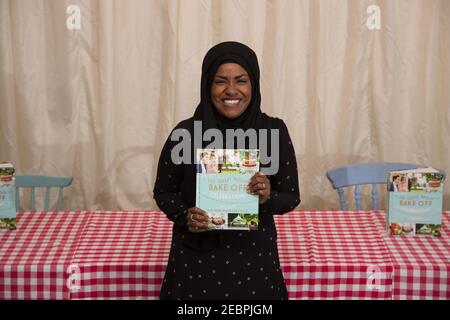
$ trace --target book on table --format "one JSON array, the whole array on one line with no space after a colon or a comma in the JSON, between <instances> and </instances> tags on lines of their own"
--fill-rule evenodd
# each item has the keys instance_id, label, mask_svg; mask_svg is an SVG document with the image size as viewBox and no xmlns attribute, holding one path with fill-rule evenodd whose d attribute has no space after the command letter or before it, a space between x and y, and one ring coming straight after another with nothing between
<instances>
[{"instance_id":1,"label":"book on table","mask_svg":"<svg viewBox=\"0 0 450 320\"><path fill-rule=\"evenodd\" d=\"M15 193L15 180L14 175L15 171L14 166L8 162L4 162L0 164L0 229L15 229L16 225L16 216Z\"/></svg>"},{"instance_id":2,"label":"book on table","mask_svg":"<svg viewBox=\"0 0 450 320\"><path fill-rule=\"evenodd\" d=\"M259 199L258 195L253 195L247 192L247 186L252 176L259 171L260 162L258 149L197 149L196 157L197 161L196 166L197 170L196 175L196 206L208 213L211 219L211 225L212 229L221 230L257 230L259 222L258 213Z\"/></svg>"},{"instance_id":3,"label":"book on table","mask_svg":"<svg viewBox=\"0 0 450 320\"><path fill-rule=\"evenodd\" d=\"M387 222L389 235L431 235L440 236L442 220L443 194L444 174L432 167L405 170L391 171L388 178L388 202L387 206L388 216Z\"/></svg>"}]
</instances>

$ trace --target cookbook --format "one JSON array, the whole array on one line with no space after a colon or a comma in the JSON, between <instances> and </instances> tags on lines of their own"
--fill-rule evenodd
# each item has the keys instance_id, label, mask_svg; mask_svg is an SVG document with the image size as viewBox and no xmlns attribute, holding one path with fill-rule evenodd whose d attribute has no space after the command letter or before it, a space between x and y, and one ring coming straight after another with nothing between
<instances>
[{"instance_id":1,"label":"cookbook","mask_svg":"<svg viewBox=\"0 0 450 320\"><path fill-rule=\"evenodd\" d=\"M15 229L16 225L16 217L15 194L15 181L14 174L15 170L13 165L8 162L0 163L0 229Z\"/></svg>"},{"instance_id":2,"label":"cookbook","mask_svg":"<svg viewBox=\"0 0 450 320\"><path fill-rule=\"evenodd\" d=\"M388 211L388 233L391 235L427 235L441 236L444 174L433 168L429 167L406 170L390 171L388 181Z\"/></svg>"},{"instance_id":3,"label":"cookbook","mask_svg":"<svg viewBox=\"0 0 450 320\"><path fill-rule=\"evenodd\" d=\"M247 193L246 188L252 176L259 171L259 165L260 161L258 149L197 149L196 158L196 206L207 212L211 219L210 225L213 230L257 230L259 222L258 213L259 199L258 195L254 195Z\"/></svg>"}]
</instances>

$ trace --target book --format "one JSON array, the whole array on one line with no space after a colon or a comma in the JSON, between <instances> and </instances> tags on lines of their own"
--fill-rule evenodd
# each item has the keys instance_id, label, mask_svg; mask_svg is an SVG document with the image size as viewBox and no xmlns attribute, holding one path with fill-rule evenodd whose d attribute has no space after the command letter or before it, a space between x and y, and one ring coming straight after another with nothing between
<instances>
[{"instance_id":1,"label":"book","mask_svg":"<svg viewBox=\"0 0 450 320\"><path fill-rule=\"evenodd\" d=\"M196 154L197 162L196 166L197 170L196 175L196 206L205 211L210 215L211 221L210 225L213 230L257 230L259 222L258 214L259 202L259 196L250 194L245 190L253 175L259 171L260 164L259 149L198 149Z\"/></svg>"},{"instance_id":2,"label":"book","mask_svg":"<svg viewBox=\"0 0 450 320\"><path fill-rule=\"evenodd\" d=\"M429 167L406 170L390 171L388 179L388 211L388 233L391 235L428 235L441 236L444 174L433 168Z\"/></svg>"},{"instance_id":3,"label":"book","mask_svg":"<svg viewBox=\"0 0 450 320\"><path fill-rule=\"evenodd\" d=\"M16 217L15 194L15 180L14 175L15 171L14 166L8 162L0 163L0 229L16 229Z\"/></svg>"}]
</instances>

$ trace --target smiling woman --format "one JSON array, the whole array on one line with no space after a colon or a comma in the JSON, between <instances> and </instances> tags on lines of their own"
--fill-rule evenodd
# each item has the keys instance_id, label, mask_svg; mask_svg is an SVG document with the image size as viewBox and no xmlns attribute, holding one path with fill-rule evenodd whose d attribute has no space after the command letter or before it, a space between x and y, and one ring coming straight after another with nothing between
<instances>
[{"instance_id":1,"label":"smiling woman","mask_svg":"<svg viewBox=\"0 0 450 320\"><path fill-rule=\"evenodd\" d=\"M251 100L252 88L248 73L239 64L233 63L225 63L220 66L215 74L211 88L211 100L217 112L230 119L234 119L238 117L246 110L249 105Z\"/></svg>"},{"instance_id":2,"label":"smiling woman","mask_svg":"<svg viewBox=\"0 0 450 320\"><path fill-rule=\"evenodd\" d=\"M178 140L169 137L161 152L154 191L154 198L161 209L174 224L171 249L160 295L160 299L288 299L287 292L278 258L277 237L273 215L292 211L299 203L298 175L294 149L285 124L281 119L271 117L261 112L260 74L256 53L244 44L235 42L223 42L211 48L205 56L202 67L201 90L201 99L193 116L179 123L172 133L182 131L194 139L188 139L189 148L183 149L183 156L187 155L187 161L179 162L172 158L172 151L178 147ZM252 232L237 232L216 230L213 225L227 223L215 216L213 212L208 212L196 207L196 167L193 158L198 148L206 148L211 141L202 139L196 149L196 136L204 136L211 129L220 133L216 138L232 152L238 148L238 139L233 135L229 142L225 133L230 130L255 132L244 143L243 149L249 149L253 135L254 149L260 149L261 153L276 158L276 169L269 174L266 170L269 164L261 160L261 172L257 172L249 181L244 181L236 187L242 191L236 200L242 199L242 193L247 192L259 196L259 224L254 216L235 213L233 223L248 226ZM212 152L206 169L208 173L217 166L216 157ZM246 166L255 165L248 154ZM279 133L279 139L272 139L273 132ZM200 132L196 132L196 123L200 124ZM262 131L268 134L256 134ZM219 199L224 193L218 193Z\"/></svg>"}]
</instances>

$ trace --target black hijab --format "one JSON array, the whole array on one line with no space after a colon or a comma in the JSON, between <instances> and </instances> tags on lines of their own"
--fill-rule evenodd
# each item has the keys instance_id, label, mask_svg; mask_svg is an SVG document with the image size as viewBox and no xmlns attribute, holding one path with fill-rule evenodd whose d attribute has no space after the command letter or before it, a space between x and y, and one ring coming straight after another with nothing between
<instances>
[{"instance_id":1,"label":"black hijab","mask_svg":"<svg viewBox=\"0 0 450 320\"><path fill-rule=\"evenodd\" d=\"M259 82L260 78L260 72L257 57L254 51L250 48L242 43L229 41L220 43L211 48L207 53L203 61L202 67L201 86L201 100L194 114L194 120L202 122L203 131L212 128L216 128L222 131L229 129L241 128L245 130L252 128L257 129L262 128L262 120L263 116L260 107L261 101L260 86ZM212 80L220 65L231 62L239 64L247 71L252 85L252 96L250 104L244 112L238 117L234 119L230 119L217 112L211 101L211 92Z\"/></svg>"}]
</instances>

